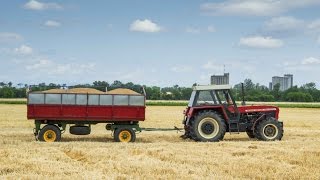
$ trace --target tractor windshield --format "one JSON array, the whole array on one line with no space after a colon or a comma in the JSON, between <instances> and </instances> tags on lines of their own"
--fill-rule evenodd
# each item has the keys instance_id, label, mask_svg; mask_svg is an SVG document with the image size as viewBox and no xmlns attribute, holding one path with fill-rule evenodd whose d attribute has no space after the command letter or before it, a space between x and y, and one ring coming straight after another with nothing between
<instances>
[{"instance_id":1,"label":"tractor windshield","mask_svg":"<svg viewBox=\"0 0 320 180\"><path fill-rule=\"evenodd\" d=\"M217 101L214 93L212 92L214 91L198 91L196 95L196 101L195 105L198 106L217 105Z\"/></svg>"},{"instance_id":2,"label":"tractor windshield","mask_svg":"<svg viewBox=\"0 0 320 180\"><path fill-rule=\"evenodd\" d=\"M191 107L195 106L212 105L216 105L217 103L217 99L213 91L193 91L190 98L188 106Z\"/></svg>"}]
</instances>

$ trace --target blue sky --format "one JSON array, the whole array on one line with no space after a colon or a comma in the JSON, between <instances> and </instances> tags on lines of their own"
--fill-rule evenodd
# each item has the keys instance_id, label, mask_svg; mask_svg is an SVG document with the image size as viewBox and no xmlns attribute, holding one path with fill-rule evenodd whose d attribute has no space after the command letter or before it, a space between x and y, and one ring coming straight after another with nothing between
<instances>
[{"instance_id":1,"label":"blue sky","mask_svg":"<svg viewBox=\"0 0 320 180\"><path fill-rule=\"evenodd\" d=\"M44 82L65 83L70 85L80 83L90 83L95 80L104 80L110 82L117 80L164 87L177 84L181 86L190 86L196 82L200 84L210 84L210 75L223 73L225 64L225 71L230 73L230 81L233 85L248 78L267 86L272 77L290 73L294 75L294 84L300 85L310 82L315 82L319 88L320 82L319 72L320 68L320 0L237 0L215 1L190 1L120 0L116 1L44 0L12 0L1 2L0 11L0 81L33 84Z\"/></svg>"}]
</instances>

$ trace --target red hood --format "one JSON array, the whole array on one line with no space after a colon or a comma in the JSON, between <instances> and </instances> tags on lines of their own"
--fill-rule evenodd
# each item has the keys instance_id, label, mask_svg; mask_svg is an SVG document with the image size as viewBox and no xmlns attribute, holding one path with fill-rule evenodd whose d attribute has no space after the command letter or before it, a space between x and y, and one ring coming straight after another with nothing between
<instances>
[{"instance_id":1,"label":"red hood","mask_svg":"<svg viewBox=\"0 0 320 180\"><path fill-rule=\"evenodd\" d=\"M269 112L274 111L276 112L275 115L278 120L279 110L279 108L275 106L265 105L252 105L250 106L239 106L238 108L240 113L245 113L262 112Z\"/></svg>"}]
</instances>

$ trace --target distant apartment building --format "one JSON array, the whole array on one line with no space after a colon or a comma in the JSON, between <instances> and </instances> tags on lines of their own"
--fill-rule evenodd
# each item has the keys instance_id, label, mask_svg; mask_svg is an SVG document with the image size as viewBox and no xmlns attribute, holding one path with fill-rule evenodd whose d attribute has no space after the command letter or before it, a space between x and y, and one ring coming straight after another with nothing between
<instances>
[{"instance_id":1,"label":"distant apartment building","mask_svg":"<svg viewBox=\"0 0 320 180\"><path fill-rule=\"evenodd\" d=\"M284 74L284 77L282 77L276 76L272 77L272 81L273 82L269 83L269 88L272 90L276 84L280 84L280 91L284 91L292 87L293 87L293 75L291 74Z\"/></svg>"},{"instance_id":2,"label":"distant apartment building","mask_svg":"<svg viewBox=\"0 0 320 180\"><path fill-rule=\"evenodd\" d=\"M229 84L229 73L224 73L224 75L212 75L211 78L211 84L214 85L218 85Z\"/></svg>"}]
</instances>

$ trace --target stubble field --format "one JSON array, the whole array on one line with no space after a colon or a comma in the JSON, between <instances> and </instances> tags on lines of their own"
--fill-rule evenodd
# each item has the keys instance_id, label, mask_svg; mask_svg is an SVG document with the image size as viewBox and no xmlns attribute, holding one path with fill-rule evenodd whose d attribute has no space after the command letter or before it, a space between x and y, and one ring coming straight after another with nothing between
<instances>
[{"instance_id":1,"label":"stubble field","mask_svg":"<svg viewBox=\"0 0 320 180\"><path fill-rule=\"evenodd\" d=\"M19 179L66 179L126 179L130 178L147 179L220 179L241 178L276 179L280 178L291 179L318 179L320 175L320 109L314 109L280 108L280 117L284 122L285 133L282 141L272 142L263 142L250 139L244 134L226 134L225 140L217 143L202 143L178 138L183 133L171 132L143 132L137 135L136 143L114 143L110 131L105 130L104 124L93 126L92 134L87 136L75 136L66 132L62 136L62 142L50 143L36 142L32 133L33 121L26 120L26 105L0 105L0 178ZM174 126L181 127L182 112L184 107L172 107L153 106L146 109L147 120L140 125L143 127L170 128Z\"/></svg>"}]
</instances>

